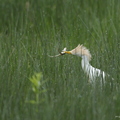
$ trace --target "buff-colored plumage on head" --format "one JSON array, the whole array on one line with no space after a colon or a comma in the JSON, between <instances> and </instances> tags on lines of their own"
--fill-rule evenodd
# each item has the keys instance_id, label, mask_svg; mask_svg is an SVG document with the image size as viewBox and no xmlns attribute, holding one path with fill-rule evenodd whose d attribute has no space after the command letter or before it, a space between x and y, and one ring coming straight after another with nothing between
<instances>
[{"instance_id":1,"label":"buff-colored plumage on head","mask_svg":"<svg viewBox=\"0 0 120 120\"><path fill-rule=\"evenodd\" d=\"M87 48L82 45L79 44L77 47L70 51L71 53L71 54L79 56L87 56L89 61L91 60L91 56L90 52Z\"/></svg>"}]
</instances>

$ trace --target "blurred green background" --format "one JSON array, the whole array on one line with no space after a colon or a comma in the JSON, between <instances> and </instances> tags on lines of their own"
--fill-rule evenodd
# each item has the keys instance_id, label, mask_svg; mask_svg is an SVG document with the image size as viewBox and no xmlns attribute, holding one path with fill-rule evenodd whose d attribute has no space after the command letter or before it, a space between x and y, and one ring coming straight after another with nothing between
<instances>
[{"instance_id":1,"label":"blurred green background","mask_svg":"<svg viewBox=\"0 0 120 120\"><path fill-rule=\"evenodd\" d=\"M120 0L33 0L19 0L0 0L0 120L116 120L120 119L120 66L120 55L119 53L120 49ZM54 55L59 53L57 52L65 47L69 50L74 48L79 44L84 44L90 51L92 55L92 59L91 63L93 66L105 71L113 77L114 81L110 87L110 79L108 78L105 86L101 89L99 82L94 87L88 83L88 79L81 67L81 58L70 55L66 55L56 58L49 58L48 55Z\"/></svg>"}]
</instances>

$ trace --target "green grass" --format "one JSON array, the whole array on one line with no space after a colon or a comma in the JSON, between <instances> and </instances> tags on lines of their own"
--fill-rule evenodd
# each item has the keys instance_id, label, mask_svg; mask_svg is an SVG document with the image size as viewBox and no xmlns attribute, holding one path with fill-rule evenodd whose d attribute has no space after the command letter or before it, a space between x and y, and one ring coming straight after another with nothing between
<instances>
[{"instance_id":1,"label":"green grass","mask_svg":"<svg viewBox=\"0 0 120 120\"><path fill-rule=\"evenodd\" d=\"M120 119L114 116L120 116L120 74L120 53L119 55L120 47L120 26L120 17L119 13L120 9L120 0L83 0L75 0L77 1L69 0L64 1L62 0L57 1L55 0L46 0L41 1L39 0L26 2L25 0L18 1L14 0L5 0L0 2L0 74L0 120L76 120L117 120ZM81 67L81 58L70 55L66 55L56 58L49 58L47 54L52 55L58 54L58 49L62 50L65 46L69 51L80 43L85 45L90 51L92 55L92 59L91 64L95 67L99 68L110 74L115 79L111 88L109 85L110 80L107 78L107 84L101 91L101 87L98 83L96 87L93 87L87 82L88 80ZM29 80L37 73L42 73L42 76L40 80L43 83L37 88L37 92L33 91L33 83ZM34 103L29 101L34 100Z\"/></svg>"}]
</instances>

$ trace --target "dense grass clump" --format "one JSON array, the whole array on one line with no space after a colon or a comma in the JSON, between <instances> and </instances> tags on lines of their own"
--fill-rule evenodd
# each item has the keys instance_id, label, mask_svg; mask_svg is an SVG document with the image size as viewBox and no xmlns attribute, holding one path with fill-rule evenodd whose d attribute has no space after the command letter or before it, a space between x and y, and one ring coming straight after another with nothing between
<instances>
[{"instance_id":1,"label":"dense grass clump","mask_svg":"<svg viewBox=\"0 0 120 120\"><path fill-rule=\"evenodd\" d=\"M0 120L76 120L116 120L120 118L120 66L119 68L120 62L120 26L119 28L120 20L120 0L74 0L45 0L27 1L23 0L19 1L15 0L5 0L0 2L0 67ZM52 55L58 54L58 50L62 50L65 46L69 51L79 44L83 44L91 51L92 57L91 64L95 67L99 68L111 75L114 79L112 86L108 85L111 79L107 78L107 83L102 90L100 85L96 83L96 87L92 87L88 82L88 78L84 73L81 67L81 58L70 55L66 55L56 58L49 58L47 54Z\"/></svg>"}]
</instances>

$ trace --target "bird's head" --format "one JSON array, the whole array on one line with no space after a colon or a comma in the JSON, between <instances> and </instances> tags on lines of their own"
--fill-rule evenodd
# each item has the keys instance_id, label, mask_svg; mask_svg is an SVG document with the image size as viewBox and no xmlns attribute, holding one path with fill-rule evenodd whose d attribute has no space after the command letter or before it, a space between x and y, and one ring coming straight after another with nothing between
<instances>
[{"instance_id":1,"label":"bird's head","mask_svg":"<svg viewBox=\"0 0 120 120\"><path fill-rule=\"evenodd\" d=\"M50 57L56 57L66 54L70 54L78 56L83 58L86 57L90 62L91 58L91 55L88 49L82 45L79 44L77 47L70 51L66 51L68 50L65 48L60 52L59 51L60 54L53 56L51 56L47 55Z\"/></svg>"},{"instance_id":2,"label":"bird's head","mask_svg":"<svg viewBox=\"0 0 120 120\"><path fill-rule=\"evenodd\" d=\"M91 55L88 49L82 45L79 44L77 47L70 51L66 51L66 48L63 49L61 53L61 55L65 54L69 54L76 55L80 57L86 56L88 59L89 60L91 60Z\"/></svg>"}]
</instances>

